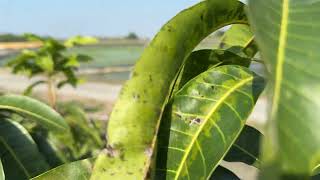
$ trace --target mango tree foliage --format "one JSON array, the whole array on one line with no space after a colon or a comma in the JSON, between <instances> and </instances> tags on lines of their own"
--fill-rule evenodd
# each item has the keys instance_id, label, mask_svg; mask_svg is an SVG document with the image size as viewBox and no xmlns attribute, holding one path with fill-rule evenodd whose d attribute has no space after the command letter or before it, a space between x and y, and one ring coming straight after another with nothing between
<instances>
[{"instance_id":1,"label":"mango tree foliage","mask_svg":"<svg viewBox=\"0 0 320 180\"><path fill-rule=\"evenodd\" d=\"M261 179L290 179L294 178L299 179L307 179L320 164L320 124L319 120L320 114L320 78L318 74L320 67L320 54L318 49L320 42L317 38L320 28L318 20L320 17L320 0L251 0L249 3L249 14L255 35L262 57L265 61L269 72L270 72L268 89L269 101L269 118L263 149L263 162L264 172Z\"/></svg>"},{"instance_id":2,"label":"mango tree foliage","mask_svg":"<svg viewBox=\"0 0 320 180\"><path fill-rule=\"evenodd\" d=\"M235 0L212 0L208 1L204 1L180 13L166 24L163 27L146 49L137 63L133 72L132 78L124 85L110 118L108 128L108 150L106 154L101 154L97 161L93 175L93 179L145 179L150 165L150 160L153 152L156 136L163 111L178 73L181 68L184 61L201 40L216 30L228 24L239 23L247 23L247 19L244 10L244 4Z\"/></svg>"}]
</instances>

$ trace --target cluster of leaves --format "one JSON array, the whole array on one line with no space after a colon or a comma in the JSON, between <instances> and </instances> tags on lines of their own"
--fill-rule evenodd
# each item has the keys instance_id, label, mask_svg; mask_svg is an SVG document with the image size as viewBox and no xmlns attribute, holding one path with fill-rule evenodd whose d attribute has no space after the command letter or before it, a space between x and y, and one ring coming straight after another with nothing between
<instances>
[{"instance_id":1,"label":"cluster of leaves","mask_svg":"<svg viewBox=\"0 0 320 180\"><path fill-rule=\"evenodd\" d=\"M29 94L34 87L40 84L48 83L48 79L53 78L61 74L65 77L57 83L57 87L60 88L65 85L69 84L75 87L81 80L76 76L75 72L79 69L80 63L88 62L93 59L89 56L81 54L75 54L67 55L65 52L67 49L78 45L85 45L97 43L97 39L91 37L87 37L77 36L69 39L64 42L61 42L51 37L45 38L40 37L33 34L25 34L24 37L30 41L38 41L42 43L42 45L39 49L35 50L24 50L16 57L10 61L9 61L7 65L12 68L12 73L22 73L28 75L29 77L33 77L37 75L41 75L47 77L47 79L37 81L29 86L26 90L26 94Z\"/></svg>"},{"instance_id":2,"label":"cluster of leaves","mask_svg":"<svg viewBox=\"0 0 320 180\"><path fill-rule=\"evenodd\" d=\"M29 179L63 164L83 159L95 157L103 147L104 137L104 125L93 121L89 121L84 112L82 107L75 103L60 104L57 109L64 109L61 112L64 118L46 105L36 100L27 97L14 95L5 95L0 97L1 116L0 127L1 131L0 136L1 139L0 144L1 159L5 176L7 180L14 179Z\"/></svg>"}]
</instances>

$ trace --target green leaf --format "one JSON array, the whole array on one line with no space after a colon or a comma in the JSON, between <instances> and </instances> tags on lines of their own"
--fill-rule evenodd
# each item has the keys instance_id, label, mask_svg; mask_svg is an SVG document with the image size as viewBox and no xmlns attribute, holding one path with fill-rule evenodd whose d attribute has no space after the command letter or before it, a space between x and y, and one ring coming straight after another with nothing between
<instances>
[{"instance_id":1,"label":"green leaf","mask_svg":"<svg viewBox=\"0 0 320 180\"><path fill-rule=\"evenodd\" d=\"M320 67L320 53L318 49L320 42L317 37L320 31L319 19L320 0L251 0L249 4L249 13L258 45L264 60L270 73L268 90L269 114L263 149L262 161L265 168L265 174L274 175L279 176L273 178L292 176L296 176L302 179L312 174L313 169L320 165L320 123L319 119L320 115L320 76L318 75Z\"/></svg>"},{"instance_id":2,"label":"green leaf","mask_svg":"<svg viewBox=\"0 0 320 180\"><path fill-rule=\"evenodd\" d=\"M67 162L66 158L62 151L56 147L56 144L52 142L47 133L46 135L38 131L38 129L29 134L31 134L31 135L38 147L39 151L44 157L47 162L50 166L52 168L56 167L63 164L63 163ZM65 144L65 141L62 142Z\"/></svg>"},{"instance_id":3,"label":"green leaf","mask_svg":"<svg viewBox=\"0 0 320 180\"><path fill-rule=\"evenodd\" d=\"M167 179L208 179L212 173L219 164L237 138L244 126L246 121L252 110L258 97L264 88L264 80L245 67L233 65L227 65L210 69L188 82L180 91L176 93L168 106L163 118L159 136L157 168L159 174L167 172ZM168 132L171 132L168 138Z\"/></svg>"},{"instance_id":4,"label":"green leaf","mask_svg":"<svg viewBox=\"0 0 320 180\"><path fill-rule=\"evenodd\" d=\"M3 168L2 162L0 158L0 180L5 180L5 174Z\"/></svg>"},{"instance_id":5,"label":"green leaf","mask_svg":"<svg viewBox=\"0 0 320 180\"><path fill-rule=\"evenodd\" d=\"M69 129L68 126L62 117L55 111L45 104L37 100L30 98L26 96L12 95L2 95L4 96L0 96L0 109L13 111L27 117L30 117L30 119L34 120L48 129L60 132L68 132Z\"/></svg>"},{"instance_id":6,"label":"green leaf","mask_svg":"<svg viewBox=\"0 0 320 180\"><path fill-rule=\"evenodd\" d=\"M45 39L41 37L31 33L26 33L22 35L29 41L41 41L41 42L45 41Z\"/></svg>"},{"instance_id":7,"label":"green leaf","mask_svg":"<svg viewBox=\"0 0 320 180\"><path fill-rule=\"evenodd\" d=\"M108 142L112 156L108 158L106 154L102 154L98 159L93 176L105 179L116 179L118 175L126 179L144 179L149 168L151 162L150 158L153 153L154 145L158 128L163 111L171 93L176 78L185 60L196 46L206 37L215 31L228 24L239 23L247 23L247 20L244 9L244 4L236 0L212 0L208 1L203 1L196 5L180 13L162 27L160 31L145 50L135 67L132 77L123 87L118 100L115 105L108 124ZM111 166L111 171L103 172L104 167L110 167L107 160L112 160L121 162L120 157L125 157L126 161L123 161L123 168L127 167L127 170L111 176L111 172L118 172L118 166Z\"/></svg>"},{"instance_id":8,"label":"green leaf","mask_svg":"<svg viewBox=\"0 0 320 180\"><path fill-rule=\"evenodd\" d=\"M30 95L35 87L41 84L44 84L48 82L46 81L40 80L38 81L37 81L33 83L26 88L23 93L23 95L27 96Z\"/></svg>"},{"instance_id":9,"label":"green leaf","mask_svg":"<svg viewBox=\"0 0 320 180\"><path fill-rule=\"evenodd\" d=\"M260 140L263 136L259 131L252 127L246 125L242 131L240 135L231 148L227 154L224 159L225 161L234 162L241 162L258 167L260 166L260 161L259 157L260 149Z\"/></svg>"},{"instance_id":10,"label":"green leaf","mask_svg":"<svg viewBox=\"0 0 320 180\"><path fill-rule=\"evenodd\" d=\"M89 180L92 170L92 164L90 159L84 159L86 160L82 160L63 165L46 172L36 177L32 178L32 180Z\"/></svg>"},{"instance_id":11,"label":"green leaf","mask_svg":"<svg viewBox=\"0 0 320 180\"><path fill-rule=\"evenodd\" d=\"M16 122L3 118L0 122L0 150L1 158L6 176L6 180L13 180L20 179L18 180L28 179L37 175L44 172L49 169L48 165L39 151L38 152L37 146L28 133L23 127Z\"/></svg>"},{"instance_id":12,"label":"green leaf","mask_svg":"<svg viewBox=\"0 0 320 180\"><path fill-rule=\"evenodd\" d=\"M221 40L220 48L230 51L245 57L250 57L252 58L256 53L258 49L254 41L254 36L250 29L250 26L243 24L235 24L231 26L231 27L223 36Z\"/></svg>"},{"instance_id":13,"label":"green leaf","mask_svg":"<svg viewBox=\"0 0 320 180\"><path fill-rule=\"evenodd\" d=\"M54 67L54 63L51 55L44 55L46 56L41 56L37 57L35 61L36 65L37 65L43 70L50 73L51 72L53 71Z\"/></svg>"},{"instance_id":14,"label":"green leaf","mask_svg":"<svg viewBox=\"0 0 320 180\"><path fill-rule=\"evenodd\" d=\"M251 64L251 59L243 57L241 57L237 55L232 52L223 50L218 50L202 49L204 50L193 51L186 61L177 84L179 84L179 89L185 85L188 81L205 71L212 67L215 67L228 64L241 65L247 67Z\"/></svg>"},{"instance_id":15,"label":"green leaf","mask_svg":"<svg viewBox=\"0 0 320 180\"><path fill-rule=\"evenodd\" d=\"M239 180L241 179L234 174L234 173L227 169L221 166L218 166L213 173L210 178L210 180Z\"/></svg>"},{"instance_id":16,"label":"green leaf","mask_svg":"<svg viewBox=\"0 0 320 180\"><path fill-rule=\"evenodd\" d=\"M68 47L72 47L78 45L87 45L94 44L98 43L98 39L94 38L95 37L85 36L77 36L73 37L67 40L64 44Z\"/></svg>"}]
</instances>

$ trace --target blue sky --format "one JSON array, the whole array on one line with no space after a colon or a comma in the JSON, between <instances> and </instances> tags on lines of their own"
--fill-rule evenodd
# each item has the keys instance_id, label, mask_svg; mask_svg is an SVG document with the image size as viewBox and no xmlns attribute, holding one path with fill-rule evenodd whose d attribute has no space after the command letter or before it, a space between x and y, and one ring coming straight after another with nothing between
<instances>
[{"instance_id":1,"label":"blue sky","mask_svg":"<svg viewBox=\"0 0 320 180\"><path fill-rule=\"evenodd\" d=\"M123 36L132 31L143 37L152 37L160 28L164 23L181 10L190 6L201 0L0 0L0 33L19 33L30 32L45 35L49 35L59 37L66 37L79 34L84 35L115 36Z\"/></svg>"}]
</instances>

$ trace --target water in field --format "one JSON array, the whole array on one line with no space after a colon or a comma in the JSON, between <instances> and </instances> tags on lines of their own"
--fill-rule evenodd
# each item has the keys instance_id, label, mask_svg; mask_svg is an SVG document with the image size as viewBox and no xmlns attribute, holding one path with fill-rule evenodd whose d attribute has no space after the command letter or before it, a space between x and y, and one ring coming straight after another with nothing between
<instances>
[{"instance_id":1,"label":"water in field","mask_svg":"<svg viewBox=\"0 0 320 180\"><path fill-rule=\"evenodd\" d=\"M105 67L118 66L133 65L139 57L141 54L144 48L144 46L140 45L108 46L104 46L98 45L100 46L93 46L77 47L70 50L69 53L84 53L89 56L93 57L94 61L91 62L82 66L84 68L98 68Z\"/></svg>"}]
</instances>

